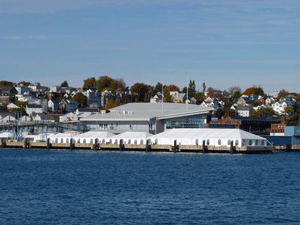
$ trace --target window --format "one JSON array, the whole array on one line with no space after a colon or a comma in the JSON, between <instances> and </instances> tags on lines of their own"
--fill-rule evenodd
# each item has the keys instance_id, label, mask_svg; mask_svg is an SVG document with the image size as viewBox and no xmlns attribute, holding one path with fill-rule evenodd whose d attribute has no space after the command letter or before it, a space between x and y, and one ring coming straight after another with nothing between
<instances>
[{"instance_id":1,"label":"window","mask_svg":"<svg viewBox=\"0 0 300 225\"><path fill-rule=\"evenodd\" d=\"M105 143L105 139L102 139L102 143Z\"/></svg>"},{"instance_id":2,"label":"window","mask_svg":"<svg viewBox=\"0 0 300 225\"><path fill-rule=\"evenodd\" d=\"M58 143L58 138L56 138L55 141L55 143Z\"/></svg>"},{"instance_id":3,"label":"window","mask_svg":"<svg viewBox=\"0 0 300 225\"><path fill-rule=\"evenodd\" d=\"M137 145L137 140L136 141L135 139L134 144Z\"/></svg>"},{"instance_id":4,"label":"window","mask_svg":"<svg viewBox=\"0 0 300 225\"><path fill-rule=\"evenodd\" d=\"M262 147L263 145L264 147L264 143L265 143L263 139L261 142Z\"/></svg>"},{"instance_id":5,"label":"window","mask_svg":"<svg viewBox=\"0 0 300 225\"><path fill-rule=\"evenodd\" d=\"M131 140L129 138L128 143L129 144L131 144Z\"/></svg>"},{"instance_id":6,"label":"window","mask_svg":"<svg viewBox=\"0 0 300 225\"><path fill-rule=\"evenodd\" d=\"M235 142L235 146L238 146L239 145L239 141L237 139Z\"/></svg>"},{"instance_id":7,"label":"window","mask_svg":"<svg viewBox=\"0 0 300 225\"><path fill-rule=\"evenodd\" d=\"M83 143L86 143L86 139L83 139Z\"/></svg>"},{"instance_id":8,"label":"window","mask_svg":"<svg viewBox=\"0 0 300 225\"><path fill-rule=\"evenodd\" d=\"M91 144L93 144L93 140L91 138L90 143Z\"/></svg>"},{"instance_id":9,"label":"window","mask_svg":"<svg viewBox=\"0 0 300 225\"><path fill-rule=\"evenodd\" d=\"M228 145L231 146L231 140L228 140Z\"/></svg>"},{"instance_id":10,"label":"window","mask_svg":"<svg viewBox=\"0 0 300 225\"><path fill-rule=\"evenodd\" d=\"M199 140L197 138L195 141L196 146L197 145L199 144Z\"/></svg>"},{"instance_id":11,"label":"window","mask_svg":"<svg viewBox=\"0 0 300 225\"><path fill-rule=\"evenodd\" d=\"M221 139L218 140L218 145L221 145Z\"/></svg>"},{"instance_id":12,"label":"window","mask_svg":"<svg viewBox=\"0 0 300 225\"><path fill-rule=\"evenodd\" d=\"M249 140L249 146L253 145L252 144L252 140Z\"/></svg>"},{"instance_id":13,"label":"window","mask_svg":"<svg viewBox=\"0 0 300 225\"><path fill-rule=\"evenodd\" d=\"M140 144L142 145L143 144L143 140L140 140Z\"/></svg>"},{"instance_id":14,"label":"window","mask_svg":"<svg viewBox=\"0 0 300 225\"><path fill-rule=\"evenodd\" d=\"M208 138L207 140L207 145L211 144L210 143L210 140Z\"/></svg>"},{"instance_id":15,"label":"window","mask_svg":"<svg viewBox=\"0 0 300 225\"><path fill-rule=\"evenodd\" d=\"M155 139L155 144L158 144L158 139Z\"/></svg>"},{"instance_id":16,"label":"window","mask_svg":"<svg viewBox=\"0 0 300 225\"><path fill-rule=\"evenodd\" d=\"M243 139L242 142L242 146L245 146L246 144L246 140Z\"/></svg>"},{"instance_id":17,"label":"window","mask_svg":"<svg viewBox=\"0 0 300 225\"><path fill-rule=\"evenodd\" d=\"M78 139L77 143L80 143L80 139Z\"/></svg>"},{"instance_id":18,"label":"window","mask_svg":"<svg viewBox=\"0 0 300 225\"><path fill-rule=\"evenodd\" d=\"M255 143L256 146L258 146L258 140L256 140Z\"/></svg>"},{"instance_id":19,"label":"window","mask_svg":"<svg viewBox=\"0 0 300 225\"><path fill-rule=\"evenodd\" d=\"M63 138L61 138L61 143L63 143Z\"/></svg>"},{"instance_id":20,"label":"window","mask_svg":"<svg viewBox=\"0 0 300 225\"><path fill-rule=\"evenodd\" d=\"M66 142L67 143L69 143L69 139L67 137Z\"/></svg>"},{"instance_id":21,"label":"window","mask_svg":"<svg viewBox=\"0 0 300 225\"><path fill-rule=\"evenodd\" d=\"M115 144L118 144L118 140L116 138L115 140Z\"/></svg>"}]
</instances>

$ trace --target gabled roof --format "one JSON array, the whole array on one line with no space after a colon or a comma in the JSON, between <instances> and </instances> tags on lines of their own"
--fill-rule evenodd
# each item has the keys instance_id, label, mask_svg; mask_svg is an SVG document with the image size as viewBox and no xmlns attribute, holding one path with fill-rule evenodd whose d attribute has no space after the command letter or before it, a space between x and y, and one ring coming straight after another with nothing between
<instances>
[{"instance_id":1,"label":"gabled roof","mask_svg":"<svg viewBox=\"0 0 300 225\"><path fill-rule=\"evenodd\" d=\"M201 139L207 138L208 139L233 139L231 140L240 139L256 139L265 140L265 138L263 138L257 135L244 131L240 129L229 129L209 128L202 128L198 129L173 129L165 131L165 132L154 135L150 138L178 138Z\"/></svg>"},{"instance_id":2,"label":"gabled roof","mask_svg":"<svg viewBox=\"0 0 300 225\"><path fill-rule=\"evenodd\" d=\"M113 138L120 139L125 139L130 138L134 139L135 138L139 139L143 139L153 136L153 135L147 132L126 132L122 133L113 137Z\"/></svg>"}]
</instances>

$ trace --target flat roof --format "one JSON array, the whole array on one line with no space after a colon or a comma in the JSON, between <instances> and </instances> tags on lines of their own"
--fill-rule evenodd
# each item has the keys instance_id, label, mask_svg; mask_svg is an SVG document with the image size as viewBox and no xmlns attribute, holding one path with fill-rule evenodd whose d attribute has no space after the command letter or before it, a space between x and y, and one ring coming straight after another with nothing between
<instances>
[{"instance_id":1,"label":"flat roof","mask_svg":"<svg viewBox=\"0 0 300 225\"><path fill-rule=\"evenodd\" d=\"M116 107L110 110L112 112L105 114L98 114L92 115L88 117L82 118L81 121L149 121L152 119L156 119L158 120L172 118L188 116L200 114L205 114L214 109L210 107L199 106L201 105L187 104L189 105L178 103L129 103L124 105Z\"/></svg>"}]
</instances>

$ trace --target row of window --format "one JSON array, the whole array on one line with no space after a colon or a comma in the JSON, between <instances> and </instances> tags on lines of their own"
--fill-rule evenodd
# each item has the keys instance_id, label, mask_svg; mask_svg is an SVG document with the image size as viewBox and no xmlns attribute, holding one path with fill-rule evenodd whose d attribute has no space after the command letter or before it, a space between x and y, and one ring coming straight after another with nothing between
<instances>
[{"instance_id":1,"label":"row of window","mask_svg":"<svg viewBox=\"0 0 300 225\"><path fill-rule=\"evenodd\" d=\"M70 142L70 139L68 138L64 141L64 140L62 137L60 140L60 143L68 143ZM136 145L138 144L138 140L134 140L132 143L130 139L129 139L127 143L127 144L131 144L131 143ZM95 139L95 143L105 143L105 139L102 139L102 141L98 139ZM59 139L57 138L54 140L52 140L52 143L58 143ZM140 145L144 144L144 140L140 140L139 143ZM87 141L88 140L84 139L83 138L82 143L87 143ZM81 140L79 139L75 142L77 143L81 143ZM90 139L90 144L93 144L93 139ZM116 139L114 144L118 144L118 140ZM112 139L110 139L108 143L112 143Z\"/></svg>"}]
</instances>

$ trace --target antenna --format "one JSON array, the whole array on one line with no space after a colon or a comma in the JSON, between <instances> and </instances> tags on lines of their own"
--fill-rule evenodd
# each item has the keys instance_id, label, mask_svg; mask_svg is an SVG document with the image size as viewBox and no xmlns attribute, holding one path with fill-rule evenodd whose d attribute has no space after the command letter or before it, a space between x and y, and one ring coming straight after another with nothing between
<instances>
[{"instance_id":1,"label":"antenna","mask_svg":"<svg viewBox=\"0 0 300 225\"><path fill-rule=\"evenodd\" d=\"M188 110L188 75L187 77L187 95L186 106L186 110Z\"/></svg>"},{"instance_id":2,"label":"antenna","mask_svg":"<svg viewBox=\"0 0 300 225\"><path fill-rule=\"evenodd\" d=\"M164 113L163 106L164 97L163 86L163 78L162 81L162 115Z\"/></svg>"}]
</instances>

